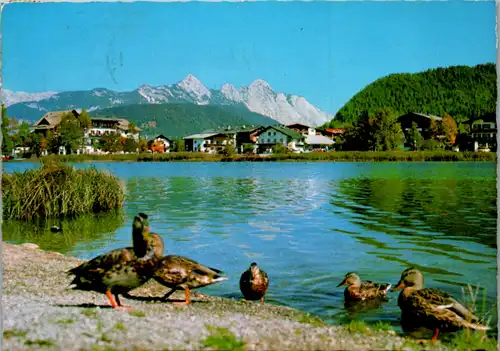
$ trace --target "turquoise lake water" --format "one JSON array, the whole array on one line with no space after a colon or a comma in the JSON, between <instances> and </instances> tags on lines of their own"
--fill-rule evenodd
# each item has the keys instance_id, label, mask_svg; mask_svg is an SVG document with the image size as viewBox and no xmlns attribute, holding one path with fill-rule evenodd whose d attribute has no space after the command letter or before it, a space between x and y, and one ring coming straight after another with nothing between
<instances>
[{"instance_id":1,"label":"turquoise lake water","mask_svg":"<svg viewBox=\"0 0 500 351\"><path fill-rule=\"evenodd\" d=\"M333 323L342 323L354 318L371 322L382 320L398 326L397 293L392 293L387 303L360 311L347 310L343 303L343 288L335 288L347 271L357 271L362 279L396 284L402 271L410 266L416 266L424 273L426 286L442 288L460 299L467 284L479 287L479 299L486 297L482 313L496 321L496 239L497 216L496 163L488 163L262 163L98 163L96 167L109 170L124 180L128 191L123 217L99 216L62 222L63 233L51 233L48 229L53 221L40 228L29 223L3 222L3 238L9 242L35 242L42 247L84 258L90 258L111 249L131 245L131 221L137 212L149 213L151 229L163 237L168 252L187 256L207 265L224 270L230 279L219 284L201 289L203 293L241 299L238 283L240 275L254 260L270 275L271 282L267 298L269 302L293 307L317 314ZM4 171L21 170L38 165L30 163L4 163ZM90 164L75 164L76 167L86 167Z\"/></svg>"}]
</instances>

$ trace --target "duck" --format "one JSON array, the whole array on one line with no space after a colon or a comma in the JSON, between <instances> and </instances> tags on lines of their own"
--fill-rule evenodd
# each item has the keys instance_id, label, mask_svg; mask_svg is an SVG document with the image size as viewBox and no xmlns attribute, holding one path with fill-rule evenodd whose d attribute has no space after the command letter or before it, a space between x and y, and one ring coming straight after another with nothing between
<instances>
[{"instance_id":1,"label":"duck","mask_svg":"<svg viewBox=\"0 0 500 351\"><path fill-rule=\"evenodd\" d=\"M217 283L228 279L221 270L205 266L190 258L178 255L168 255L161 258L153 275L153 279L160 284L171 289L160 299L166 301L171 294L178 290L185 290L185 300L180 302L172 302L176 305L188 305L191 303L190 294L190 290L203 287Z\"/></svg>"},{"instance_id":2,"label":"duck","mask_svg":"<svg viewBox=\"0 0 500 351\"><path fill-rule=\"evenodd\" d=\"M148 218L147 214L140 213L134 217L132 228L133 247L128 247L112 250L96 257L78 266L67 271L67 275L73 275L74 277L69 286L74 290L93 291L105 294L114 309L125 310L133 310L132 306L123 306L118 295L127 293L143 284L151 278L158 262L163 251L162 239L159 235L150 236Z\"/></svg>"},{"instance_id":3,"label":"duck","mask_svg":"<svg viewBox=\"0 0 500 351\"><path fill-rule=\"evenodd\" d=\"M240 284L240 290L244 297L244 301L252 301L259 300L264 304L264 298L269 286L269 279L267 273L261 268L260 268L256 262L252 262L247 270L242 273L240 279L239 286Z\"/></svg>"},{"instance_id":4,"label":"duck","mask_svg":"<svg viewBox=\"0 0 500 351\"><path fill-rule=\"evenodd\" d=\"M347 286L344 291L344 295L345 301L362 301L376 299L385 297L393 284L383 283L376 283L369 281L362 281L357 273L353 272L348 272L344 277L341 283L339 283L336 287Z\"/></svg>"},{"instance_id":5,"label":"duck","mask_svg":"<svg viewBox=\"0 0 500 351\"><path fill-rule=\"evenodd\" d=\"M491 329L480 323L480 319L476 316L466 307L447 293L439 289L433 288L424 288L424 276L417 268L408 268L402 272L399 282L392 290L395 291L401 290L398 299L398 305L401 311L401 325L408 330L408 326L415 328L423 327L432 330L434 333L431 340L433 342L437 341L440 331L451 332L465 328L484 331ZM424 342L429 340L421 339L420 342Z\"/></svg>"}]
</instances>

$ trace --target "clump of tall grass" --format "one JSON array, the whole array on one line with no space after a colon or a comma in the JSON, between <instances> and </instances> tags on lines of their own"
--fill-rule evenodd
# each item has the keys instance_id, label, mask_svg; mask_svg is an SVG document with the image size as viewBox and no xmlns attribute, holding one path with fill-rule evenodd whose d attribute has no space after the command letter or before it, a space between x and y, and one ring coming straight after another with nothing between
<instances>
[{"instance_id":1,"label":"clump of tall grass","mask_svg":"<svg viewBox=\"0 0 500 351\"><path fill-rule=\"evenodd\" d=\"M94 166L86 169L77 169L48 159L37 169L30 169L23 172L4 173L2 181L3 219L30 220L40 218L67 217L75 217L82 214L108 212L122 207L125 196L125 188L121 181L116 177L108 172L97 170Z\"/></svg>"}]
</instances>

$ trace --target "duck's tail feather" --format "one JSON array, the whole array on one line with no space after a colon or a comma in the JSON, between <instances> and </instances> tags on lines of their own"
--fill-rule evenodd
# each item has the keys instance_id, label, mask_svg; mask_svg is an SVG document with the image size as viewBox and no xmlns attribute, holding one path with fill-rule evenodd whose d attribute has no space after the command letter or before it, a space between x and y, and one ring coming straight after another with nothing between
<instances>
[{"instance_id":1,"label":"duck's tail feather","mask_svg":"<svg viewBox=\"0 0 500 351\"><path fill-rule=\"evenodd\" d=\"M226 275L226 273L224 271L216 269L212 267L209 267L209 269L215 272L219 275Z\"/></svg>"},{"instance_id":2,"label":"duck's tail feather","mask_svg":"<svg viewBox=\"0 0 500 351\"><path fill-rule=\"evenodd\" d=\"M213 279L214 282L219 282L223 281L228 280L228 277L224 276L215 276Z\"/></svg>"},{"instance_id":3,"label":"duck's tail feather","mask_svg":"<svg viewBox=\"0 0 500 351\"><path fill-rule=\"evenodd\" d=\"M392 284L388 283L390 284L385 284L382 286L384 294L385 293L389 292L389 291L392 286Z\"/></svg>"},{"instance_id":4,"label":"duck's tail feather","mask_svg":"<svg viewBox=\"0 0 500 351\"><path fill-rule=\"evenodd\" d=\"M477 323L473 323L466 321L463 322L464 327L475 330L486 331L491 329L490 327Z\"/></svg>"}]
</instances>

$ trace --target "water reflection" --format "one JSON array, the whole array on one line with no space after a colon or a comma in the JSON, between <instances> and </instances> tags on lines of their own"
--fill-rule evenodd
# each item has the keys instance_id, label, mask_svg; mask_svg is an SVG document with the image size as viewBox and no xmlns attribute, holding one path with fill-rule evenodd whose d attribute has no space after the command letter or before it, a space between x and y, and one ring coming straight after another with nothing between
<instances>
[{"instance_id":1,"label":"water reflection","mask_svg":"<svg viewBox=\"0 0 500 351\"><path fill-rule=\"evenodd\" d=\"M124 224L123 213L114 213L112 214L100 215L96 216L86 215L73 219L50 219L30 222L9 220L2 223L2 232L3 240L14 243L21 243L28 242L37 244L43 250L55 251L63 253L67 253L75 249L77 245L85 245L87 249L96 250L106 249L110 242L114 241L114 232ZM60 232L52 232L51 227L55 225L62 229Z\"/></svg>"}]
</instances>

